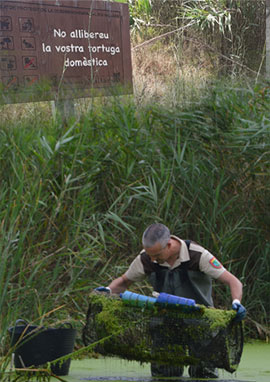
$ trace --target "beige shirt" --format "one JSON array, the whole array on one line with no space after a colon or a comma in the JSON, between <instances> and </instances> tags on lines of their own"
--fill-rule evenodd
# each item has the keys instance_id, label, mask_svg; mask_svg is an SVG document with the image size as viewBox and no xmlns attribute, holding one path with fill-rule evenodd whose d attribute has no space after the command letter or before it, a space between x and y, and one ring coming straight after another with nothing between
<instances>
[{"instance_id":1,"label":"beige shirt","mask_svg":"<svg viewBox=\"0 0 270 382\"><path fill-rule=\"evenodd\" d=\"M195 243L190 243L190 250L198 251L202 253L199 264L200 271L206 274L215 279L221 276L225 270L222 264L207 250L201 246ZM142 250L141 253L133 260L125 274L128 279L134 282L143 280L146 276L143 265L141 261L141 256ZM190 260L189 252L185 242L176 236L172 235L170 237L180 242L181 244L179 255L172 267L166 262L160 265L168 268L173 269L177 267L182 263Z\"/></svg>"}]
</instances>

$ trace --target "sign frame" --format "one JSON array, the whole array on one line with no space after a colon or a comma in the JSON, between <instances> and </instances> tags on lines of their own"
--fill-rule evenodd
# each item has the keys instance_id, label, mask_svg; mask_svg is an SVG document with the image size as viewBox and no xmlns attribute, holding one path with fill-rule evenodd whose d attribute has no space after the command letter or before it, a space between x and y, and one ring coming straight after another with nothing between
<instances>
[{"instance_id":1,"label":"sign frame","mask_svg":"<svg viewBox=\"0 0 270 382\"><path fill-rule=\"evenodd\" d=\"M0 0L0 103L10 103L57 100L91 97L103 95L124 94L132 94L132 70L129 25L129 13L128 4L108 1L86 0Z\"/></svg>"}]
</instances>

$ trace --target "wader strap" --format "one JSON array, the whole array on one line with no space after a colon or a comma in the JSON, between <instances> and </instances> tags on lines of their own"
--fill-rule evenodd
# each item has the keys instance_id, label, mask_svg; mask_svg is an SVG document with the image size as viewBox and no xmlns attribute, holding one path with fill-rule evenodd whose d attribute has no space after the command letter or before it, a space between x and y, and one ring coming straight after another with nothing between
<instances>
[{"instance_id":1,"label":"wader strap","mask_svg":"<svg viewBox=\"0 0 270 382\"><path fill-rule=\"evenodd\" d=\"M187 283L190 287L193 292L195 297L194 297L196 301L197 301L201 304L206 305L204 306L209 306L209 303L196 287L194 285L191 281L189 276L187 268L183 265L186 263L184 263L180 266L181 268L181 272L179 272L180 277L182 282ZM184 240L187 246L188 249L188 251L190 246L191 240Z\"/></svg>"}]
</instances>

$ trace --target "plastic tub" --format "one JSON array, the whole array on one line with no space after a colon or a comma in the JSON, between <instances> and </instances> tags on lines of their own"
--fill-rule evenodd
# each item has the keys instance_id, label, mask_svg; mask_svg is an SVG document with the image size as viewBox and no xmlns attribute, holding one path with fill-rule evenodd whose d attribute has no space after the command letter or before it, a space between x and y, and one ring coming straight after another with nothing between
<instances>
[{"instance_id":1,"label":"plastic tub","mask_svg":"<svg viewBox=\"0 0 270 382\"><path fill-rule=\"evenodd\" d=\"M15 326L8 329L11 337L11 346L15 346L14 355L15 353L14 363L16 368L21 368L33 366L37 367L53 361L61 357L73 352L76 335L76 330L69 324L69 328L62 327L58 328L41 328L36 326L28 325L28 323L22 320L17 320ZM71 359L51 365L51 370L54 375L68 375ZM23 325L18 325L19 323L23 323Z\"/></svg>"}]
</instances>

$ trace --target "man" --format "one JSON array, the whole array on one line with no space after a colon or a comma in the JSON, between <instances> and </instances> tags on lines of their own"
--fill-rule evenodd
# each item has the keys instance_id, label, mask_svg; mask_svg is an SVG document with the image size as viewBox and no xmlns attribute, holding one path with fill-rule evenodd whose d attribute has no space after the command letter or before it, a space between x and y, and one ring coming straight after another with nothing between
<instances>
[{"instance_id":1,"label":"man","mask_svg":"<svg viewBox=\"0 0 270 382\"><path fill-rule=\"evenodd\" d=\"M212 293L212 278L216 279L229 286L232 299L232 309L237 310L236 320L242 320L247 312L241 304L242 292L242 284L235 276L225 269L221 263L208 251L204 248L196 243L189 241L185 241L176 236L170 234L169 230L164 224L156 223L149 226L145 231L142 238L143 249L131 264L127 271L120 277L112 281L107 288L101 287L96 289L102 291L106 290L112 293L120 293L124 291L134 282L140 281L147 277L155 292L162 292L196 300L196 304L202 304L206 306L213 306ZM152 375L175 376L181 376L183 369L181 366L177 368L152 364L151 367ZM189 373L191 377L204 378L217 378L218 375L215 369L204 368L202 365L189 367Z\"/></svg>"}]
</instances>

